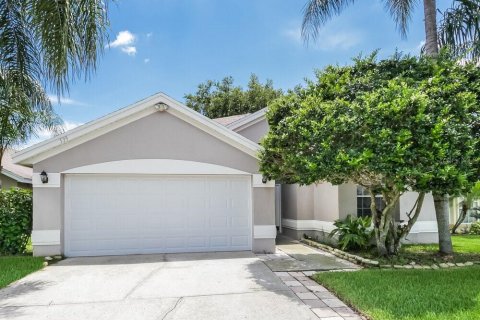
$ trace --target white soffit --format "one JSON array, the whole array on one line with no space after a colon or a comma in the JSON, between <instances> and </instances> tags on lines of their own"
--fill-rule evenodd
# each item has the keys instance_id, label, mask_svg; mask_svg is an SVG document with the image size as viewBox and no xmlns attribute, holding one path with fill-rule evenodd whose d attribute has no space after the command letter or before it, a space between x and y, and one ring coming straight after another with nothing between
<instances>
[{"instance_id":1,"label":"white soffit","mask_svg":"<svg viewBox=\"0 0 480 320\"><path fill-rule=\"evenodd\" d=\"M252 141L240 135L204 116L162 93L158 93L150 97L100 118L68 131L64 133L20 151L14 154L12 158L15 163L29 166L79 145L144 117L159 111L154 106L159 103L165 103L170 107L165 111L189 123L224 142L258 159L258 153L261 147Z\"/></svg>"},{"instance_id":2,"label":"white soffit","mask_svg":"<svg viewBox=\"0 0 480 320\"><path fill-rule=\"evenodd\" d=\"M226 127L236 132L240 131L265 119L265 115L267 110L268 109L264 108L263 109L244 117L227 125Z\"/></svg>"}]
</instances>

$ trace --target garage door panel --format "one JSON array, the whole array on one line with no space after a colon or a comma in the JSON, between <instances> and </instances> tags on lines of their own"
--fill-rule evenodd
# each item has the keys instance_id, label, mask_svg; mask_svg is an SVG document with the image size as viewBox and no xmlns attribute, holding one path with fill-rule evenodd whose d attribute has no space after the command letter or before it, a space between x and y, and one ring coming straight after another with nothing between
<instances>
[{"instance_id":1,"label":"garage door panel","mask_svg":"<svg viewBox=\"0 0 480 320\"><path fill-rule=\"evenodd\" d=\"M67 175L65 179L65 253L69 256L149 253L251 250L251 241L252 225L250 196L251 192L250 178L246 176L125 176L103 175Z\"/></svg>"}]
</instances>

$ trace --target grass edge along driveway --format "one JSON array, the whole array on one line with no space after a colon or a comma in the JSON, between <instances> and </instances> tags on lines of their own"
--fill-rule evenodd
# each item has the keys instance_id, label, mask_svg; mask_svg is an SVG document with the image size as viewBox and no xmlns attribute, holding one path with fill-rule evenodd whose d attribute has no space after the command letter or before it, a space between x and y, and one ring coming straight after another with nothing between
<instances>
[{"instance_id":1,"label":"grass edge along driveway","mask_svg":"<svg viewBox=\"0 0 480 320\"><path fill-rule=\"evenodd\" d=\"M466 268L455 268L439 270L419 270L367 269L354 272L317 273L313 278L318 282L331 290L343 300L371 319L381 320L455 320L480 319L480 265Z\"/></svg>"},{"instance_id":2,"label":"grass edge along driveway","mask_svg":"<svg viewBox=\"0 0 480 320\"><path fill-rule=\"evenodd\" d=\"M0 289L6 287L11 283L22 278L31 273L43 268L43 257L21 256L0 256Z\"/></svg>"}]
</instances>

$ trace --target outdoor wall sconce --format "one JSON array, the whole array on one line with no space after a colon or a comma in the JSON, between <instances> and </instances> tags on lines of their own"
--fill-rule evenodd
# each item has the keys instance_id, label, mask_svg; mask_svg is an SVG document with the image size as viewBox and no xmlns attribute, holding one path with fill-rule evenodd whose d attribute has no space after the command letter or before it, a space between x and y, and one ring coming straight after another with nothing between
<instances>
[{"instance_id":1,"label":"outdoor wall sconce","mask_svg":"<svg viewBox=\"0 0 480 320\"><path fill-rule=\"evenodd\" d=\"M264 176L262 178L262 183L265 184L268 182L268 178Z\"/></svg>"},{"instance_id":2,"label":"outdoor wall sconce","mask_svg":"<svg viewBox=\"0 0 480 320\"><path fill-rule=\"evenodd\" d=\"M41 181L43 184L48 183L48 176L46 172L44 171L43 170L40 174L40 177Z\"/></svg>"}]
</instances>

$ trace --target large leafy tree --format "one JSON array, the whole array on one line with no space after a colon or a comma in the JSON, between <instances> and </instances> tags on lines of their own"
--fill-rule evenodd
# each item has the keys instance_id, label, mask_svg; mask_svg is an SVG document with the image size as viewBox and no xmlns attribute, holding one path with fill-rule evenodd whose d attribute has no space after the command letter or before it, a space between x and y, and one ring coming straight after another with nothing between
<instances>
[{"instance_id":1,"label":"large leafy tree","mask_svg":"<svg viewBox=\"0 0 480 320\"><path fill-rule=\"evenodd\" d=\"M378 62L374 56L356 59L353 66L331 66L317 73L317 81L310 81L305 88L273 102L267 114L270 130L263 143L264 150L261 156L261 170L265 176L289 183L309 184L324 181L339 184L351 181L366 188L370 194L376 241L379 255L395 254L420 213L425 193L444 194L459 194L470 187L479 177L479 90L480 70L472 65L460 66L443 55L437 60L426 57L420 58L397 56ZM407 213L408 221L399 224L394 218L394 209L400 197L406 191L418 191L417 203ZM386 206L381 210L376 207L375 194L382 194Z\"/></svg>"},{"instance_id":2,"label":"large leafy tree","mask_svg":"<svg viewBox=\"0 0 480 320\"><path fill-rule=\"evenodd\" d=\"M25 141L33 134L42 129L57 130L60 122L58 116L54 113L50 102L45 93L48 88L60 95L66 92L71 82L84 76L88 77L95 68L98 56L104 46L108 22L106 1L99 0L62 1L58 0L0 0L0 121L1 125L0 156L6 148Z\"/></svg>"},{"instance_id":3,"label":"large leafy tree","mask_svg":"<svg viewBox=\"0 0 480 320\"><path fill-rule=\"evenodd\" d=\"M480 45L479 30L479 8L478 1L466 0L455 0L452 8L443 13L443 17L439 30L437 26L437 5L436 0L423 0L424 19L426 40L423 52L429 56L437 56L440 45L450 47L455 53L477 59ZM353 4L356 0L309 0L305 7L304 18L302 26L302 33L306 41L317 37L319 28L335 15L339 14L347 7ZM439 238L439 252L449 255L453 250L449 229L448 195L434 195ZM419 0L384 0L385 7L395 21L402 36L406 36L412 14Z\"/></svg>"},{"instance_id":4,"label":"large leafy tree","mask_svg":"<svg viewBox=\"0 0 480 320\"><path fill-rule=\"evenodd\" d=\"M273 82L269 79L263 85L256 75L252 73L246 89L234 85L234 79L231 77L226 77L220 81L215 81L209 80L198 85L197 93L193 94L189 94L185 95L186 105L210 118L216 118L248 113L251 113L267 107L268 103L282 95L282 91L273 87Z\"/></svg>"}]
</instances>

